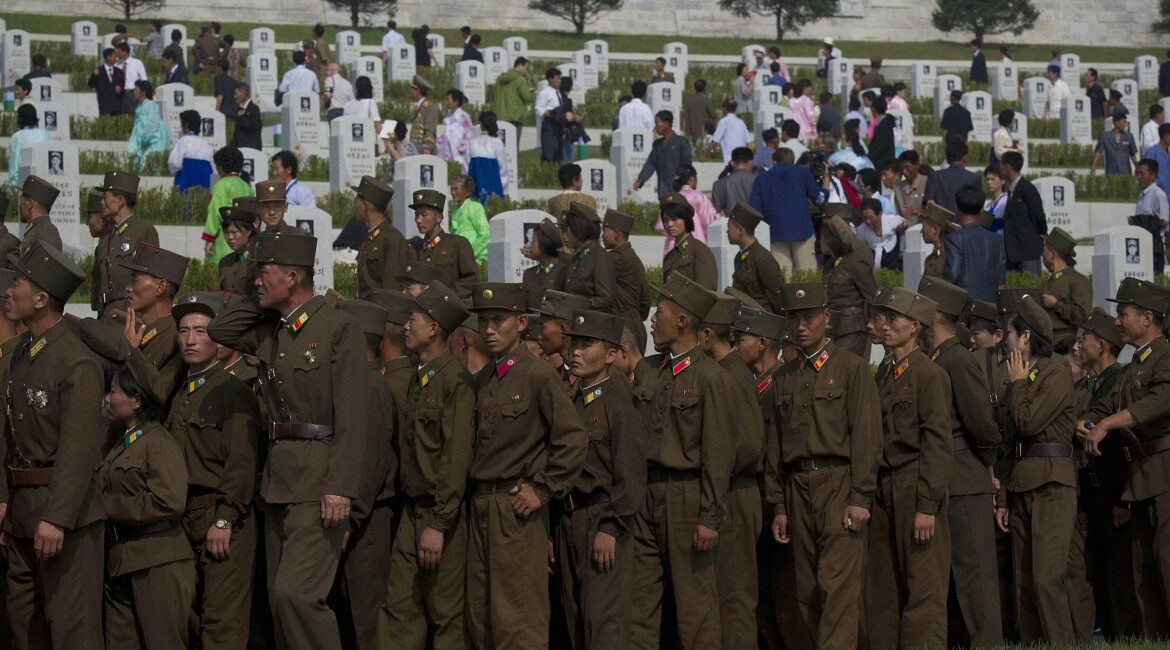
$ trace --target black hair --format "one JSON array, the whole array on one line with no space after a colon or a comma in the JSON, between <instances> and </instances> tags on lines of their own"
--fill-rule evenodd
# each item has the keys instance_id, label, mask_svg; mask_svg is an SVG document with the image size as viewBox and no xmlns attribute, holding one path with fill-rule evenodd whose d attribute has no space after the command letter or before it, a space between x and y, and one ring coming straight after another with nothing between
<instances>
[{"instance_id":1,"label":"black hair","mask_svg":"<svg viewBox=\"0 0 1170 650\"><path fill-rule=\"evenodd\" d=\"M1003 109L997 116L997 122L1002 126L1009 129L1015 119L1015 112L1009 109Z\"/></svg>"},{"instance_id":2,"label":"black hair","mask_svg":"<svg viewBox=\"0 0 1170 650\"><path fill-rule=\"evenodd\" d=\"M172 42L178 42L182 40L182 32L177 29L173 29L170 36Z\"/></svg>"},{"instance_id":3,"label":"black hair","mask_svg":"<svg viewBox=\"0 0 1170 650\"><path fill-rule=\"evenodd\" d=\"M731 326L726 324L717 324L702 322L702 328L709 329L716 337L722 341L729 341L731 333Z\"/></svg>"},{"instance_id":4,"label":"black hair","mask_svg":"<svg viewBox=\"0 0 1170 650\"><path fill-rule=\"evenodd\" d=\"M325 31L325 27L322 23L318 23L314 25L312 32L315 36L319 38L324 36Z\"/></svg>"},{"instance_id":5,"label":"black hair","mask_svg":"<svg viewBox=\"0 0 1170 650\"><path fill-rule=\"evenodd\" d=\"M785 134L789 136L789 138L798 138L800 133L800 127L799 123L792 119L785 119L781 126L781 131Z\"/></svg>"},{"instance_id":6,"label":"black hair","mask_svg":"<svg viewBox=\"0 0 1170 650\"><path fill-rule=\"evenodd\" d=\"M372 82L368 77L363 75L357 78L354 83L355 98L360 100L363 99L373 99L373 87Z\"/></svg>"},{"instance_id":7,"label":"black hair","mask_svg":"<svg viewBox=\"0 0 1170 650\"><path fill-rule=\"evenodd\" d=\"M697 79L693 84L694 90L698 93L704 92L707 86L707 82L703 79Z\"/></svg>"},{"instance_id":8,"label":"black hair","mask_svg":"<svg viewBox=\"0 0 1170 650\"><path fill-rule=\"evenodd\" d=\"M984 170L983 175L992 174L1004 180L1004 173L1000 165L989 165Z\"/></svg>"},{"instance_id":9,"label":"black hair","mask_svg":"<svg viewBox=\"0 0 1170 650\"><path fill-rule=\"evenodd\" d=\"M42 54L33 54L31 61L33 68L42 68L46 67L47 63L46 57Z\"/></svg>"},{"instance_id":10,"label":"black hair","mask_svg":"<svg viewBox=\"0 0 1170 650\"><path fill-rule=\"evenodd\" d=\"M39 123L36 108L31 104L26 103L17 108L17 121L18 127L22 129L30 127L36 127Z\"/></svg>"},{"instance_id":11,"label":"black hair","mask_svg":"<svg viewBox=\"0 0 1170 650\"><path fill-rule=\"evenodd\" d=\"M1052 344L1041 337L1037 332L1027 325L1021 316L1017 313L1012 315L1009 325L1017 334L1017 336L1021 336L1026 332L1031 332L1029 339L1029 352L1033 358L1046 358L1051 357L1053 353Z\"/></svg>"},{"instance_id":12,"label":"black hair","mask_svg":"<svg viewBox=\"0 0 1170 650\"><path fill-rule=\"evenodd\" d=\"M875 214L879 216L883 215L883 210L881 202L879 200L872 198L868 198L861 201L859 211L870 210Z\"/></svg>"},{"instance_id":13,"label":"black hair","mask_svg":"<svg viewBox=\"0 0 1170 650\"><path fill-rule=\"evenodd\" d=\"M546 69L545 76L546 81L550 81L555 78L562 76L561 71L557 68L551 67Z\"/></svg>"},{"instance_id":14,"label":"black hair","mask_svg":"<svg viewBox=\"0 0 1170 650\"><path fill-rule=\"evenodd\" d=\"M898 157L899 162L915 164L915 165L920 164L920 158L917 152L913 150L905 150Z\"/></svg>"},{"instance_id":15,"label":"black hair","mask_svg":"<svg viewBox=\"0 0 1170 650\"><path fill-rule=\"evenodd\" d=\"M1006 151L1001 157L1001 167L1010 167L1013 171L1018 172L1021 170L1024 162L1022 154L1016 151Z\"/></svg>"},{"instance_id":16,"label":"black hair","mask_svg":"<svg viewBox=\"0 0 1170 650\"><path fill-rule=\"evenodd\" d=\"M117 382L122 391L132 398L137 398L140 402L140 406L136 413L140 424L150 422L161 422L163 415L163 408L146 390L133 375L128 366L123 363L118 368L113 377Z\"/></svg>"},{"instance_id":17,"label":"black hair","mask_svg":"<svg viewBox=\"0 0 1170 650\"><path fill-rule=\"evenodd\" d=\"M795 153L792 149L785 147L778 147L773 153L773 161L777 164L793 164L795 160Z\"/></svg>"},{"instance_id":18,"label":"black hair","mask_svg":"<svg viewBox=\"0 0 1170 650\"><path fill-rule=\"evenodd\" d=\"M665 57L661 56L660 56L655 59L655 61L661 63L665 65L666 61Z\"/></svg>"},{"instance_id":19,"label":"black hair","mask_svg":"<svg viewBox=\"0 0 1170 650\"><path fill-rule=\"evenodd\" d=\"M174 52L164 51L161 57L164 60L176 61ZM220 61L221 64L227 61Z\"/></svg>"},{"instance_id":20,"label":"black hair","mask_svg":"<svg viewBox=\"0 0 1170 650\"><path fill-rule=\"evenodd\" d=\"M179 117L182 128L197 135L201 129L201 116L196 110L186 110L181 112Z\"/></svg>"},{"instance_id":21,"label":"black hair","mask_svg":"<svg viewBox=\"0 0 1170 650\"><path fill-rule=\"evenodd\" d=\"M673 204L667 204L661 211L664 220L668 218L683 220L685 225L685 231L689 233L694 231L694 215L692 210L689 210L684 207Z\"/></svg>"},{"instance_id":22,"label":"black hair","mask_svg":"<svg viewBox=\"0 0 1170 650\"><path fill-rule=\"evenodd\" d=\"M672 126L674 117L672 112L668 110L660 110L654 116L669 126Z\"/></svg>"},{"instance_id":23,"label":"black hair","mask_svg":"<svg viewBox=\"0 0 1170 650\"><path fill-rule=\"evenodd\" d=\"M1123 94L1119 91L1112 88L1109 93L1109 99L1115 99L1120 100L1123 98Z\"/></svg>"},{"instance_id":24,"label":"black hair","mask_svg":"<svg viewBox=\"0 0 1170 650\"><path fill-rule=\"evenodd\" d=\"M894 97L895 93L893 86L889 84L884 84L886 85L881 86L881 97L887 99Z\"/></svg>"},{"instance_id":25,"label":"black hair","mask_svg":"<svg viewBox=\"0 0 1170 650\"><path fill-rule=\"evenodd\" d=\"M1159 164L1156 160L1148 158L1143 158L1137 162L1137 167L1144 167L1152 174L1156 176L1159 170Z\"/></svg>"},{"instance_id":26,"label":"black hair","mask_svg":"<svg viewBox=\"0 0 1170 650\"><path fill-rule=\"evenodd\" d=\"M765 143L773 142L779 139L779 131L775 128L766 128L762 133L762 138Z\"/></svg>"},{"instance_id":27,"label":"black hair","mask_svg":"<svg viewBox=\"0 0 1170 650\"><path fill-rule=\"evenodd\" d=\"M961 188L955 192L955 199L956 207L959 213L965 215L978 215L983 211L986 198L984 191L978 185L970 185Z\"/></svg>"},{"instance_id":28,"label":"black hair","mask_svg":"<svg viewBox=\"0 0 1170 650\"><path fill-rule=\"evenodd\" d=\"M125 52L129 53L131 50L129 45L126 41L122 41L115 46L116 50Z\"/></svg>"},{"instance_id":29,"label":"black hair","mask_svg":"<svg viewBox=\"0 0 1170 650\"><path fill-rule=\"evenodd\" d=\"M1163 107L1159 104L1151 104L1148 109L1148 115L1150 119L1153 119L1164 112Z\"/></svg>"},{"instance_id":30,"label":"black hair","mask_svg":"<svg viewBox=\"0 0 1170 650\"><path fill-rule=\"evenodd\" d=\"M120 23L115 25L114 32L120 34L127 34L127 27L123 24Z\"/></svg>"},{"instance_id":31,"label":"black hair","mask_svg":"<svg viewBox=\"0 0 1170 650\"><path fill-rule=\"evenodd\" d=\"M981 318L975 317L971 317L967 325L968 329L973 331L980 330L993 335L997 332L1001 332L1002 330L996 322Z\"/></svg>"},{"instance_id":32,"label":"black hair","mask_svg":"<svg viewBox=\"0 0 1170 650\"><path fill-rule=\"evenodd\" d=\"M945 147L946 161L949 163L955 163L961 160L968 155L969 149L966 141L961 138L949 139Z\"/></svg>"},{"instance_id":33,"label":"black hair","mask_svg":"<svg viewBox=\"0 0 1170 650\"><path fill-rule=\"evenodd\" d=\"M872 193L880 191L881 187L881 172L875 169L870 168L861 170L857 174L858 178L867 191Z\"/></svg>"},{"instance_id":34,"label":"black hair","mask_svg":"<svg viewBox=\"0 0 1170 650\"><path fill-rule=\"evenodd\" d=\"M856 179L857 171L855 167L847 163L838 163L834 168L834 170L840 172L840 174L846 177L849 181L853 181ZM807 152L801 156L801 163L804 164L808 161L804 160L808 154Z\"/></svg>"},{"instance_id":35,"label":"black hair","mask_svg":"<svg viewBox=\"0 0 1170 650\"><path fill-rule=\"evenodd\" d=\"M1160 138L1164 137L1170 133L1170 122L1166 122L1159 126L1158 133Z\"/></svg>"},{"instance_id":36,"label":"black hair","mask_svg":"<svg viewBox=\"0 0 1170 650\"><path fill-rule=\"evenodd\" d=\"M305 54L302 50L298 50L293 52L292 56L292 60L295 65L304 65L306 60Z\"/></svg>"},{"instance_id":37,"label":"black hair","mask_svg":"<svg viewBox=\"0 0 1170 650\"><path fill-rule=\"evenodd\" d=\"M224 36L223 35L223 39L229 46L234 45L235 39L233 35L232 34L228 34Z\"/></svg>"},{"instance_id":38,"label":"black hair","mask_svg":"<svg viewBox=\"0 0 1170 650\"><path fill-rule=\"evenodd\" d=\"M647 84L641 80L636 80L631 85L631 95L635 98L642 99L645 97L647 90Z\"/></svg>"},{"instance_id":39,"label":"black hair","mask_svg":"<svg viewBox=\"0 0 1170 650\"><path fill-rule=\"evenodd\" d=\"M299 162L296 156L293 152L286 150L281 150L272 156L270 160L278 160L284 168L288 169L292 179L297 178L299 167Z\"/></svg>"},{"instance_id":40,"label":"black hair","mask_svg":"<svg viewBox=\"0 0 1170 650\"><path fill-rule=\"evenodd\" d=\"M888 106L885 97L877 97L871 101L871 109L874 113L881 114L885 114Z\"/></svg>"},{"instance_id":41,"label":"black hair","mask_svg":"<svg viewBox=\"0 0 1170 650\"><path fill-rule=\"evenodd\" d=\"M149 24L154 27L156 31L161 29L162 24L161 20L154 19L149 21Z\"/></svg>"},{"instance_id":42,"label":"black hair","mask_svg":"<svg viewBox=\"0 0 1170 650\"><path fill-rule=\"evenodd\" d=\"M1057 65L1048 65L1046 71L1046 72L1058 75L1058 77L1061 73L1061 67Z\"/></svg>"},{"instance_id":43,"label":"black hair","mask_svg":"<svg viewBox=\"0 0 1170 650\"><path fill-rule=\"evenodd\" d=\"M445 94L449 97L455 101L457 105L461 107L465 105L467 101L467 97L465 96L463 92L457 89L451 89Z\"/></svg>"},{"instance_id":44,"label":"black hair","mask_svg":"<svg viewBox=\"0 0 1170 650\"><path fill-rule=\"evenodd\" d=\"M241 151L236 147L230 145L221 148L213 154L213 164L226 173L241 173L243 169L243 163L244 159Z\"/></svg>"},{"instance_id":45,"label":"black hair","mask_svg":"<svg viewBox=\"0 0 1170 650\"><path fill-rule=\"evenodd\" d=\"M387 28L390 29L396 29L397 25L396 21L392 19L387 21Z\"/></svg>"},{"instance_id":46,"label":"black hair","mask_svg":"<svg viewBox=\"0 0 1170 650\"><path fill-rule=\"evenodd\" d=\"M222 59L216 63L222 73L228 73L230 69L230 62L226 59Z\"/></svg>"},{"instance_id":47,"label":"black hair","mask_svg":"<svg viewBox=\"0 0 1170 650\"><path fill-rule=\"evenodd\" d=\"M679 191L683 187L688 186L690 178L697 178L697 171L693 165L682 165L677 168L673 181L673 186L675 191Z\"/></svg>"},{"instance_id":48,"label":"black hair","mask_svg":"<svg viewBox=\"0 0 1170 650\"><path fill-rule=\"evenodd\" d=\"M558 179L562 187L566 189L573 185L575 181L581 178L582 171L580 166L574 163L567 163L558 168Z\"/></svg>"},{"instance_id":49,"label":"black hair","mask_svg":"<svg viewBox=\"0 0 1170 650\"><path fill-rule=\"evenodd\" d=\"M894 83L892 87L895 95L900 92L906 89L906 83L898 81Z\"/></svg>"},{"instance_id":50,"label":"black hair","mask_svg":"<svg viewBox=\"0 0 1170 650\"><path fill-rule=\"evenodd\" d=\"M513 68L523 65L529 64L529 60L524 56L520 56L515 59L513 66Z\"/></svg>"},{"instance_id":51,"label":"black hair","mask_svg":"<svg viewBox=\"0 0 1170 650\"><path fill-rule=\"evenodd\" d=\"M901 166L901 162L897 160L889 161L889 162L882 166L882 171L887 171L895 174L900 177L902 173Z\"/></svg>"},{"instance_id":52,"label":"black hair","mask_svg":"<svg viewBox=\"0 0 1170 650\"><path fill-rule=\"evenodd\" d=\"M494 112L490 111L482 111L479 116L480 127L483 132L492 137L497 137L499 133L498 118Z\"/></svg>"},{"instance_id":53,"label":"black hair","mask_svg":"<svg viewBox=\"0 0 1170 650\"><path fill-rule=\"evenodd\" d=\"M849 100L848 107L849 111L856 111L860 110L861 106L861 102L859 97L855 95L851 95Z\"/></svg>"},{"instance_id":54,"label":"black hair","mask_svg":"<svg viewBox=\"0 0 1170 650\"><path fill-rule=\"evenodd\" d=\"M18 79L14 82L14 86L24 89L26 93L31 93L32 83L27 79L22 78Z\"/></svg>"},{"instance_id":55,"label":"black hair","mask_svg":"<svg viewBox=\"0 0 1170 650\"><path fill-rule=\"evenodd\" d=\"M725 99L722 105L722 109L728 113L733 114L735 113L738 106L737 102L733 99Z\"/></svg>"},{"instance_id":56,"label":"black hair","mask_svg":"<svg viewBox=\"0 0 1170 650\"><path fill-rule=\"evenodd\" d=\"M581 242L587 242L598 239L601 233L601 224L575 216L570 213L568 217L564 221L564 225L577 240Z\"/></svg>"},{"instance_id":57,"label":"black hair","mask_svg":"<svg viewBox=\"0 0 1170 650\"><path fill-rule=\"evenodd\" d=\"M824 103L831 102L833 97L832 93L826 91L819 94L819 102Z\"/></svg>"},{"instance_id":58,"label":"black hair","mask_svg":"<svg viewBox=\"0 0 1170 650\"><path fill-rule=\"evenodd\" d=\"M535 240L538 249L541 254L547 257L556 258L558 254L558 247L549 235L542 230L537 228L535 232Z\"/></svg>"},{"instance_id":59,"label":"black hair","mask_svg":"<svg viewBox=\"0 0 1170 650\"><path fill-rule=\"evenodd\" d=\"M154 99L154 87L148 80L143 79L135 81L135 87L143 92L147 99Z\"/></svg>"},{"instance_id":60,"label":"black hair","mask_svg":"<svg viewBox=\"0 0 1170 650\"><path fill-rule=\"evenodd\" d=\"M749 147L738 147L732 150L731 161L734 163L742 163L751 162L754 158L754 153Z\"/></svg>"},{"instance_id":61,"label":"black hair","mask_svg":"<svg viewBox=\"0 0 1170 650\"><path fill-rule=\"evenodd\" d=\"M747 66L742 62L737 64L736 69L736 75L741 76L744 70ZM1168 58L1170 58L1170 52L1168 52Z\"/></svg>"},{"instance_id":62,"label":"black hair","mask_svg":"<svg viewBox=\"0 0 1170 650\"><path fill-rule=\"evenodd\" d=\"M861 139L857 127L848 128L848 123L843 135L843 140L856 155L861 156L867 156L866 152L860 143ZM849 120L853 123L856 123L856 120Z\"/></svg>"}]
</instances>

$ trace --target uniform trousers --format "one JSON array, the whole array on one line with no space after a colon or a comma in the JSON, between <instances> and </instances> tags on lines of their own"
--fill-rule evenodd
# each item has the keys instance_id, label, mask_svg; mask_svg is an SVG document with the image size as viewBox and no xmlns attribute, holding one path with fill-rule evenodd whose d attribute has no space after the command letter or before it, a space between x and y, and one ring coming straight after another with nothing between
<instances>
[{"instance_id":1,"label":"uniform trousers","mask_svg":"<svg viewBox=\"0 0 1170 650\"><path fill-rule=\"evenodd\" d=\"M572 645L576 650L603 648L607 650L622 650L630 646L631 590L633 539L628 531L621 532L616 539L614 565L606 572L599 571L593 559L593 543L598 531L601 516L608 504L603 502L562 514L556 530L556 546L561 578L562 596L567 627Z\"/></svg>"},{"instance_id":2,"label":"uniform trousers","mask_svg":"<svg viewBox=\"0 0 1170 650\"><path fill-rule=\"evenodd\" d=\"M751 648L757 641L756 610L758 596L756 547L762 516L758 487L753 481L737 488L734 484L726 496L729 515L720 532L719 551L716 563L717 585L719 594L722 643L723 648Z\"/></svg>"},{"instance_id":3,"label":"uniform trousers","mask_svg":"<svg viewBox=\"0 0 1170 650\"><path fill-rule=\"evenodd\" d=\"M277 648L292 650L311 648L318 650L340 650L341 644L336 617L326 602L339 565L344 534L346 527L344 523L330 527L324 527L319 501L288 504L269 504L265 506L266 543L268 588Z\"/></svg>"},{"instance_id":4,"label":"uniform trousers","mask_svg":"<svg viewBox=\"0 0 1170 650\"><path fill-rule=\"evenodd\" d=\"M104 607L106 650L167 650L187 647L189 618L194 597L196 580L194 562L189 558L107 578L105 589Z\"/></svg>"},{"instance_id":5,"label":"uniform trousers","mask_svg":"<svg viewBox=\"0 0 1170 650\"><path fill-rule=\"evenodd\" d=\"M386 595L393 530L394 511L388 502L377 502L360 528L352 532L343 555L336 582L340 592L343 611L339 613L339 622L346 647L353 647L359 650L377 650L379 643L378 622Z\"/></svg>"},{"instance_id":6,"label":"uniform trousers","mask_svg":"<svg viewBox=\"0 0 1170 650\"><path fill-rule=\"evenodd\" d=\"M1010 493L1009 498L1010 522L1018 626L1021 641L1027 643L1042 641L1065 643L1075 640L1066 587L1069 547L1075 522L1077 505L1075 488L1049 483L1031 491Z\"/></svg>"},{"instance_id":7,"label":"uniform trousers","mask_svg":"<svg viewBox=\"0 0 1170 650\"><path fill-rule=\"evenodd\" d=\"M988 494L949 496L947 512L951 551L951 584L958 610L952 620L961 621L966 633L965 637L973 647L1002 645L1003 639L999 584L997 572L995 529L992 495Z\"/></svg>"},{"instance_id":8,"label":"uniform trousers","mask_svg":"<svg viewBox=\"0 0 1170 650\"><path fill-rule=\"evenodd\" d=\"M228 556L222 560L212 557L205 549L207 534L215 519L214 494L210 505L199 505L191 499L183 518L183 526L194 550L197 581L192 624L192 636L198 638L205 649L221 648L228 650L247 647L251 612L257 536L255 519L249 514L237 521L231 530Z\"/></svg>"},{"instance_id":9,"label":"uniform trousers","mask_svg":"<svg viewBox=\"0 0 1170 650\"><path fill-rule=\"evenodd\" d=\"M1168 609L1170 589L1170 491L1132 504L1131 526L1134 580L1146 636L1153 638L1164 638L1170 635L1170 613Z\"/></svg>"}]
</instances>

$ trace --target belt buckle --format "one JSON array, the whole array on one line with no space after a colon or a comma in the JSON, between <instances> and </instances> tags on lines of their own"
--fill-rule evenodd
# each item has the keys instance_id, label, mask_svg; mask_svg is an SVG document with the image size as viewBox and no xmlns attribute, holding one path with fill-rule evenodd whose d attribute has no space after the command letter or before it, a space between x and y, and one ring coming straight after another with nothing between
<instances>
[{"instance_id":1,"label":"belt buckle","mask_svg":"<svg viewBox=\"0 0 1170 650\"><path fill-rule=\"evenodd\" d=\"M563 504L568 512L572 512L578 509L571 493L565 495L563 500Z\"/></svg>"},{"instance_id":2,"label":"belt buckle","mask_svg":"<svg viewBox=\"0 0 1170 650\"><path fill-rule=\"evenodd\" d=\"M821 469L821 468L817 463L815 459L810 457L802 463L804 467L804 471L809 472L815 471Z\"/></svg>"},{"instance_id":3,"label":"belt buckle","mask_svg":"<svg viewBox=\"0 0 1170 650\"><path fill-rule=\"evenodd\" d=\"M1018 459L1024 457L1024 447L1023 443L1015 443L1015 457Z\"/></svg>"}]
</instances>

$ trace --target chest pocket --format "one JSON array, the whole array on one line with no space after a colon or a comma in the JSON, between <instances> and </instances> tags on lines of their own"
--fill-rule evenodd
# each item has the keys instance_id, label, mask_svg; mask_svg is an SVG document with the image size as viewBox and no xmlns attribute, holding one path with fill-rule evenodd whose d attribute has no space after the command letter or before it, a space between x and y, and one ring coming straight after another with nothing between
<instances>
[{"instance_id":1,"label":"chest pocket","mask_svg":"<svg viewBox=\"0 0 1170 650\"><path fill-rule=\"evenodd\" d=\"M846 426L845 419L845 406L843 400L844 392L840 387L834 386L827 387L815 387L814 392L814 398L812 407L821 423L829 431L834 432L844 430Z\"/></svg>"},{"instance_id":2,"label":"chest pocket","mask_svg":"<svg viewBox=\"0 0 1170 650\"><path fill-rule=\"evenodd\" d=\"M124 236L113 239L109 255L112 260L119 260L130 257L134 254L135 247L133 242L129 236Z\"/></svg>"},{"instance_id":3,"label":"chest pocket","mask_svg":"<svg viewBox=\"0 0 1170 650\"><path fill-rule=\"evenodd\" d=\"M438 451L442 445L439 437L442 415L441 409L433 408L418 408L414 414L414 429L412 433L416 441L421 442L423 447L428 451Z\"/></svg>"},{"instance_id":4,"label":"chest pocket","mask_svg":"<svg viewBox=\"0 0 1170 650\"><path fill-rule=\"evenodd\" d=\"M500 407L500 413L503 418L507 419L516 420L523 417L530 407L530 400L526 399L521 399L514 401L509 401Z\"/></svg>"},{"instance_id":5,"label":"chest pocket","mask_svg":"<svg viewBox=\"0 0 1170 650\"><path fill-rule=\"evenodd\" d=\"M294 351L290 349L289 354L295 354L296 356L292 365L294 372L316 373L324 365L325 359L324 360L325 353L319 349L306 348L306 349Z\"/></svg>"},{"instance_id":6,"label":"chest pocket","mask_svg":"<svg viewBox=\"0 0 1170 650\"><path fill-rule=\"evenodd\" d=\"M700 396L695 394L688 395L677 395L672 398L671 405L671 413L679 431L697 431L701 423L701 410L698 406L700 401Z\"/></svg>"},{"instance_id":7,"label":"chest pocket","mask_svg":"<svg viewBox=\"0 0 1170 650\"><path fill-rule=\"evenodd\" d=\"M590 415L587 410L584 417L588 439L592 443L607 444L609 440L609 431L607 419L604 413Z\"/></svg>"},{"instance_id":8,"label":"chest pocket","mask_svg":"<svg viewBox=\"0 0 1170 650\"><path fill-rule=\"evenodd\" d=\"M144 447L139 445L132 445L131 449L127 450L111 462L109 471L107 475L107 490L115 494L132 494L145 484L147 470L146 466L147 458Z\"/></svg>"},{"instance_id":9,"label":"chest pocket","mask_svg":"<svg viewBox=\"0 0 1170 650\"><path fill-rule=\"evenodd\" d=\"M893 436L913 430L917 425L917 412L914 406L913 390L907 385L893 388L883 392L882 399L882 409L886 436Z\"/></svg>"}]
</instances>

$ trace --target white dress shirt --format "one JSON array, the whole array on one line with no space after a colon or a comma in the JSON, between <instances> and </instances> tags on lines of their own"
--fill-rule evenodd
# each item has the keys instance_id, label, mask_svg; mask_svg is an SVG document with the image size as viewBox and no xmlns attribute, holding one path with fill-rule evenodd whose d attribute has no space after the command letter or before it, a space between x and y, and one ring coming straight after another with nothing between
<instances>
[{"instance_id":1,"label":"white dress shirt","mask_svg":"<svg viewBox=\"0 0 1170 650\"><path fill-rule=\"evenodd\" d=\"M177 173L182 168L184 159L204 160L214 166L212 148L198 135L194 133L186 133L176 142L168 157L168 167L171 174Z\"/></svg>"},{"instance_id":2,"label":"white dress shirt","mask_svg":"<svg viewBox=\"0 0 1170 650\"><path fill-rule=\"evenodd\" d=\"M1072 98L1071 90L1068 84L1062 79L1057 79L1055 83L1051 84L1049 91L1048 104L1048 118L1053 119L1059 119L1061 116L1061 111L1065 102Z\"/></svg>"},{"instance_id":3,"label":"white dress shirt","mask_svg":"<svg viewBox=\"0 0 1170 650\"><path fill-rule=\"evenodd\" d=\"M629 102L620 109L618 119L618 128L637 128L649 130L654 130L654 112L645 102L638 98L632 98Z\"/></svg>"},{"instance_id":4,"label":"white dress shirt","mask_svg":"<svg viewBox=\"0 0 1170 650\"><path fill-rule=\"evenodd\" d=\"M313 72L309 70L303 65L298 65L284 74L279 89L281 93L304 92L318 93L319 89L317 75Z\"/></svg>"},{"instance_id":5,"label":"white dress shirt","mask_svg":"<svg viewBox=\"0 0 1170 650\"><path fill-rule=\"evenodd\" d=\"M406 43L404 36L395 30L391 29L384 34L381 45L382 50L388 57L392 47L399 45L405 45Z\"/></svg>"},{"instance_id":6,"label":"white dress shirt","mask_svg":"<svg viewBox=\"0 0 1170 650\"><path fill-rule=\"evenodd\" d=\"M132 56L117 65L123 69L125 76L125 88L134 88L137 80L147 80L146 70L142 61Z\"/></svg>"},{"instance_id":7,"label":"white dress shirt","mask_svg":"<svg viewBox=\"0 0 1170 650\"><path fill-rule=\"evenodd\" d=\"M725 165L730 163L733 150L740 147L747 147L752 140L744 121L733 113L729 113L720 119L712 139L719 144L721 148Z\"/></svg>"},{"instance_id":8,"label":"white dress shirt","mask_svg":"<svg viewBox=\"0 0 1170 650\"><path fill-rule=\"evenodd\" d=\"M1148 120L1141 128L1140 137L1140 148L1139 153L1145 152L1150 148L1155 146L1160 142L1159 131L1160 125L1152 120Z\"/></svg>"}]
</instances>

